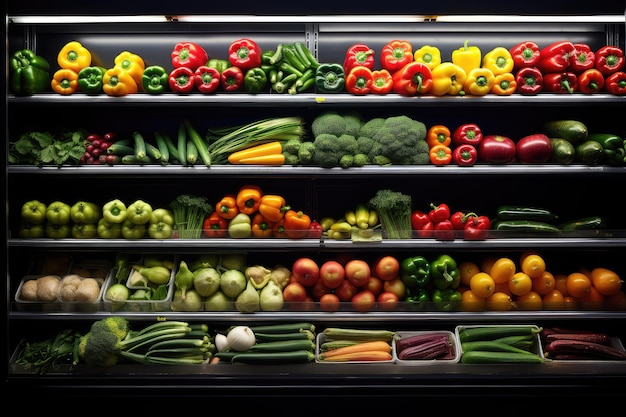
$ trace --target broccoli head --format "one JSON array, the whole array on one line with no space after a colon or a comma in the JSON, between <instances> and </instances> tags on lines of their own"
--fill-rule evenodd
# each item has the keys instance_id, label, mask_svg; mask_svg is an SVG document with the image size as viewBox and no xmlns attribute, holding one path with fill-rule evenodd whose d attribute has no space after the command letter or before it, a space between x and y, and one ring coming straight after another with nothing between
<instances>
[{"instance_id":1,"label":"broccoli head","mask_svg":"<svg viewBox=\"0 0 626 417\"><path fill-rule=\"evenodd\" d=\"M358 153L354 155L353 162L353 166L357 166L358 167L367 165L371 164L371 160L370 159L366 154L362 153Z\"/></svg>"},{"instance_id":2,"label":"broccoli head","mask_svg":"<svg viewBox=\"0 0 626 417\"><path fill-rule=\"evenodd\" d=\"M424 140L422 140L417 142L416 148L417 152L410 158L408 163L411 165L425 165L430 164L430 157L429 153L430 149L428 143Z\"/></svg>"},{"instance_id":3,"label":"broccoli head","mask_svg":"<svg viewBox=\"0 0 626 417\"><path fill-rule=\"evenodd\" d=\"M355 137L351 135L347 134L343 134L338 137L337 140L339 148L339 152L341 156L346 155L354 155L357 150L357 141Z\"/></svg>"},{"instance_id":4,"label":"broccoli head","mask_svg":"<svg viewBox=\"0 0 626 417\"><path fill-rule=\"evenodd\" d=\"M359 136L362 123L363 123L361 118L359 114L355 112L351 112L343 115L345 123L345 129L344 133L355 137Z\"/></svg>"},{"instance_id":5,"label":"broccoli head","mask_svg":"<svg viewBox=\"0 0 626 417\"><path fill-rule=\"evenodd\" d=\"M319 134L313 142L315 149L312 158L312 162L315 164L325 168L330 168L338 166L340 157L338 137L331 134Z\"/></svg>"},{"instance_id":6,"label":"broccoli head","mask_svg":"<svg viewBox=\"0 0 626 417\"><path fill-rule=\"evenodd\" d=\"M382 126L377 131L372 138L383 146L382 155L390 159L392 164L409 164L413 156L418 153L417 147L419 142L425 140L427 130L425 125L421 122L404 115L387 117Z\"/></svg>"},{"instance_id":7,"label":"broccoli head","mask_svg":"<svg viewBox=\"0 0 626 417\"><path fill-rule=\"evenodd\" d=\"M282 151L293 155L297 155L302 142L299 138L292 138L282 143Z\"/></svg>"},{"instance_id":8,"label":"broccoli head","mask_svg":"<svg viewBox=\"0 0 626 417\"><path fill-rule=\"evenodd\" d=\"M380 117L378 118L374 118L369 120L362 124L361 128L358 135L372 138L383 125L386 119Z\"/></svg>"},{"instance_id":9,"label":"broccoli head","mask_svg":"<svg viewBox=\"0 0 626 417\"><path fill-rule=\"evenodd\" d=\"M300 163L305 164L310 163L313 157L315 150L315 145L310 141L306 141L301 144L298 152L298 156Z\"/></svg>"},{"instance_id":10,"label":"broccoli head","mask_svg":"<svg viewBox=\"0 0 626 417\"><path fill-rule=\"evenodd\" d=\"M371 161L375 156L381 155L382 151L382 145L370 137L364 136L359 136L357 139L357 148L356 152L367 155L368 159Z\"/></svg>"},{"instance_id":11,"label":"broccoli head","mask_svg":"<svg viewBox=\"0 0 626 417\"><path fill-rule=\"evenodd\" d=\"M332 111L327 111L317 116L311 124L311 130L314 138L322 134L329 134L337 136L337 137L345 133L346 127L346 121L342 115Z\"/></svg>"},{"instance_id":12,"label":"broccoli head","mask_svg":"<svg viewBox=\"0 0 626 417\"><path fill-rule=\"evenodd\" d=\"M283 152L282 153L285 159L284 162L286 165L290 165L294 166L300 164L300 160L297 154L293 154L289 152L283 150Z\"/></svg>"},{"instance_id":13,"label":"broccoli head","mask_svg":"<svg viewBox=\"0 0 626 417\"><path fill-rule=\"evenodd\" d=\"M79 356L87 365L96 366L111 366L116 364L118 360L118 354L120 350L119 345L119 339L111 332L102 331L90 332L82 336L79 345Z\"/></svg>"},{"instance_id":14,"label":"broccoli head","mask_svg":"<svg viewBox=\"0 0 626 417\"><path fill-rule=\"evenodd\" d=\"M120 340L123 340L127 335L130 330L130 328L128 320L122 317L118 316L112 316L97 321L93 323L90 329L91 333L97 333L102 331L112 333Z\"/></svg>"},{"instance_id":15,"label":"broccoli head","mask_svg":"<svg viewBox=\"0 0 626 417\"><path fill-rule=\"evenodd\" d=\"M350 154L346 154L341 157L339 161L339 166L342 168L348 168L353 166L354 156Z\"/></svg>"}]
</instances>

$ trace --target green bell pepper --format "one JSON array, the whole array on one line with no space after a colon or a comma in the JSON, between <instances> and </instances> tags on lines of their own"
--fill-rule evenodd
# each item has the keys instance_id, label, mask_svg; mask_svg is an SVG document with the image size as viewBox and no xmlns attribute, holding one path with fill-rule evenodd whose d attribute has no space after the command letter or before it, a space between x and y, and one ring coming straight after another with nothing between
<instances>
[{"instance_id":1,"label":"green bell pepper","mask_svg":"<svg viewBox=\"0 0 626 417\"><path fill-rule=\"evenodd\" d=\"M46 220L46 215L47 205L37 200L31 200L23 204L21 212L21 216L22 220L31 225L43 224Z\"/></svg>"},{"instance_id":2,"label":"green bell pepper","mask_svg":"<svg viewBox=\"0 0 626 417\"><path fill-rule=\"evenodd\" d=\"M97 234L99 238L106 239L116 239L120 238L121 234L121 227L122 227L121 223L115 223L107 221L105 218L101 218L98 222L97 227Z\"/></svg>"},{"instance_id":3,"label":"green bell pepper","mask_svg":"<svg viewBox=\"0 0 626 417\"><path fill-rule=\"evenodd\" d=\"M24 221L21 224L19 231L19 236L26 239L35 238L41 238L45 236L46 232L46 226L43 224L32 224Z\"/></svg>"},{"instance_id":4,"label":"green bell pepper","mask_svg":"<svg viewBox=\"0 0 626 417\"><path fill-rule=\"evenodd\" d=\"M69 237L71 232L71 223L62 224L58 224L48 223L46 225L46 236L53 239L63 239Z\"/></svg>"},{"instance_id":5,"label":"green bell pepper","mask_svg":"<svg viewBox=\"0 0 626 417\"><path fill-rule=\"evenodd\" d=\"M417 287L424 288L430 283L430 269L431 269L429 261L424 256L415 256L404 259L401 263L401 277L407 288L413 288Z\"/></svg>"},{"instance_id":6,"label":"green bell pepper","mask_svg":"<svg viewBox=\"0 0 626 417\"><path fill-rule=\"evenodd\" d=\"M129 220L133 223L143 225L147 224L150 220L153 211L152 206L148 203L141 200L137 200L131 204L127 208L127 220Z\"/></svg>"},{"instance_id":7,"label":"green bell pepper","mask_svg":"<svg viewBox=\"0 0 626 417\"><path fill-rule=\"evenodd\" d=\"M597 133L588 134L587 140L593 140L601 144L603 148L603 157L602 161L609 165L619 166L620 165L624 165L626 154L626 147L625 149L626 141L621 137L613 134Z\"/></svg>"},{"instance_id":8,"label":"green bell pepper","mask_svg":"<svg viewBox=\"0 0 626 417\"><path fill-rule=\"evenodd\" d=\"M214 68L218 70L220 74L226 69L230 67L231 67L231 65L230 61L222 59L209 59L206 65L207 67Z\"/></svg>"},{"instance_id":9,"label":"green bell pepper","mask_svg":"<svg viewBox=\"0 0 626 417\"><path fill-rule=\"evenodd\" d=\"M104 205L102 210L103 216L105 220L111 223L121 224L126 220L127 216L127 207L120 199L115 199L108 202Z\"/></svg>"},{"instance_id":10,"label":"green bell pepper","mask_svg":"<svg viewBox=\"0 0 626 417\"><path fill-rule=\"evenodd\" d=\"M72 205L70 210L71 220L75 223L91 223L96 224L101 216L101 211L99 206L92 202L84 201L78 201L73 205Z\"/></svg>"},{"instance_id":11,"label":"green bell pepper","mask_svg":"<svg viewBox=\"0 0 626 417\"><path fill-rule=\"evenodd\" d=\"M431 278L435 287L440 290L449 289L456 289L460 283L461 273L455 260L450 255L441 255L431 262Z\"/></svg>"},{"instance_id":12,"label":"green bell pepper","mask_svg":"<svg viewBox=\"0 0 626 417\"><path fill-rule=\"evenodd\" d=\"M432 300L434 304L436 309L440 311L454 311L460 302L462 298L462 294L458 291L451 288L445 289L437 289L433 290L432 296Z\"/></svg>"},{"instance_id":13,"label":"green bell pepper","mask_svg":"<svg viewBox=\"0 0 626 417\"><path fill-rule=\"evenodd\" d=\"M121 225L121 234L124 239L138 239L143 238L146 232L147 226L146 228L146 223L136 223L132 222L128 217Z\"/></svg>"},{"instance_id":14,"label":"green bell pepper","mask_svg":"<svg viewBox=\"0 0 626 417\"><path fill-rule=\"evenodd\" d=\"M427 289L423 288L413 287L407 287L404 302L407 302L407 307L411 310L417 311L421 311L426 310L428 305L431 301L431 299Z\"/></svg>"},{"instance_id":15,"label":"green bell pepper","mask_svg":"<svg viewBox=\"0 0 626 417\"><path fill-rule=\"evenodd\" d=\"M344 89L345 83L345 72L342 65L335 63L322 63L317 68L315 74L315 86L317 92L326 93L335 93L340 92Z\"/></svg>"},{"instance_id":16,"label":"green bell pepper","mask_svg":"<svg viewBox=\"0 0 626 417\"><path fill-rule=\"evenodd\" d=\"M146 93L153 94L160 94L166 92L169 86L169 73L161 66L157 65L153 65L144 69L141 80L143 89Z\"/></svg>"},{"instance_id":17,"label":"green bell pepper","mask_svg":"<svg viewBox=\"0 0 626 417\"><path fill-rule=\"evenodd\" d=\"M78 85L80 91L89 94L98 94L103 92L103 79L106 69L102 67L96 66L89 66L81 69L78 75Z\"/></svg>"},{"instance_id":18,"label":"green bell pepper","mask_svg":"<svg viewBox=\"0 0 626 417\"><path fill-rule=\"evenodd\" d=\"M228 233L231 238L246 238L251 236L252 232L251 220L250 216L244 213L239 213L229 221L228 228Z\"/></svg>"},{"instance_id":19,"label":"green bell pepper","mask_svg":"<svg viewBox=\"0 0 626 417\"><path fill-rule=\"evenodd\" d=\"M74 223L71 228L71 237L78 239L86 239L95 238L97 235L97 223Z\"/></svg>"},{"instance_id":20,"label":"green bell pepper","mask_svg":"<svg viewBox=\"0 0 626 417\"><path fill-rule=\"evenodd\" d=\"M70 205L60 201L55 201L47 206L46 213L46 219L49 224L58 225L69 224L71 221L71 209Z\"/></svg>"},{"instance_id":21,"label":"green bell pepper","mask_svg":"<svg viewBox=\"0 0 626 417\"><path fill-rule=\"evenodd\" d=\"M10 59L10 82L9 86L11 91L15 94L20 95L31 95L49 90L51 83L50 66L46 59L37 55L31 49L24 49L15 52Z\"/></svg>"},{"instance_id":22,"label":"green bell pepper","mask_svg":"<svg viewBox=\"0 0 626 417\"><path fill-rule=\"evenodd\" d=\"M266 87L268 79L266 73L261 68L257 67L256 68L252 68L246 71L244 78L244 86L245 90L249 93L254 94L261 92Z\"/></svg>"}]
</instances>

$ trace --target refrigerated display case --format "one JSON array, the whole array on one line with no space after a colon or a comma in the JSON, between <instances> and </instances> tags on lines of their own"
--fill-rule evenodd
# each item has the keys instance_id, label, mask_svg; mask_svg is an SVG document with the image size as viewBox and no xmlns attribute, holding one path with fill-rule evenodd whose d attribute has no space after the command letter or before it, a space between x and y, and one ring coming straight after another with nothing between
<instances>
[{"instance_id":1,"label":"refrigerated display case","mask_svg":"<svg viewBox=\"0 0 626 417\"><path fill-rule=\"evenodd\" d=\"M7 277L6 287L6 386L19 391L38 389L57 401L73 396L95 398L210 397L233 400L243 397L265 402L285 397L313 399L394 399L396 405L486 395L509 400L522 395L535 398L618 398L626 386L626 362L555 363L538 366L454 364L418 367L393 364L358 364L270 366L151 366L122 364L103 370L85 365L36 376L11 362L20 339L73 325L82 329L94 320L118 313L138 323L166 318L205 322L216 327L235 324L313 321L320 329L333 325L391 328L406 331L437 329L453 331L456 325L481 323L586 326L625 339L626 310L440 312L386 311L325 313L319 310L245 313L177 312L167 310L114 313L104 308L97 311L35 311L21 308L14 296L35 255L48 253L69 255L76 258L98 256L113 260L118 252L185 255L207 251L220 253L245 252L252 261L290 264L301 255L322 258L338 254L371 257L386 253L408 255L417 252L432 256L442 252L475 257L496 253L518 257L524 251L539 250L556 265L602 264L626 275L621 258L626 247L625 224L620 209L620 192L626 173L625 167L550 164L464 167L400 166L325 169L307 166L193 166L25 166L6 163L5 206ZM358 40L377 51L390 39L407 39L415 45L437 44L445 57L469 39L484 51L530 39L542 45L564 39L588 44L595 49L607 44L625 47L625 5L602 5L592 10L545 6L540 13L499 4L482 4L481 11L454 5L389 9L355 16L349 6L317 11L315 7L276 11L272 5L239 7L236 15L228 9L196 7L126 5L124 12L93 6L67 13L43 4L32 7L9 5L7 14L5 59L11 51L29 46L54 66L59 48L72 39L88 45L102 65L109 65L120 51L138 52L147 63L169 66L172 45L186 39L204 45L211 56L223 59L229 42L244 37L256 40L262 48L273 49L279 42L303 42L321 62L343 62L345 50ZM351 203L369 199L377 189L392 187L413 196L414 207L444 200L488 213L505 201L522 205L554 207L563 217L576 218L582 213L601 214L612 227L611 233L602 236L498 238L481 241L417 239L389 240L368 244L329 240L187 239L156 240L24 239L18 236L20 203L34 198L46 201L82 199L101 202L142 198L164 205L181 193L203 193L215 198L251 182L283 194L295 205L319 218ZM136 94L123 97L77 94L66 96L48 93L24 97L10 94L5 83L7 144L3 153L7 162L8 141L25 131L84 127L95 132L176 131L183 119L190 119L201 132L212 126L281 115L300 115L309 123L323 111L356 111L365 118L403 113L429 124L455 125L474 120L485 130L518 138L538 130L547 120L583 119L592 131L612 131L626 137L620 114L626 106L625 97L608 94L551 94L471 97L327 94L221 93L214 95Z\"/></svg>"}]
</instances>

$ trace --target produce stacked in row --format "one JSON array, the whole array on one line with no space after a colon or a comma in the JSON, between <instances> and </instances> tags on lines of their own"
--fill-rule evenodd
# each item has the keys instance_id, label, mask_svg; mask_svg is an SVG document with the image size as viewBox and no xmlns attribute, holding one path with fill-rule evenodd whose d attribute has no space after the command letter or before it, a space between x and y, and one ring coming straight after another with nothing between
<instances>
[{"instance_id":1,"label":"produce stacked in row","mask_svg":"<svg viewBox=\"0 0 626 417\"><path fill-rule=\"evenodd\" d=\"M398 332L394 337L395 356L401 361L428 361L435 360L452 361L457 359L456 341L454 339L454 335L450 332L432 332L424 331L416 333L402 333Z\"/></svg>"},{"instance_id":2,"label":"produce stacked in row","mask_svg":"<svg viewBox=\"0 0 626 417\"><path fill-rule=\"evenodd\" d=\"M543 349L546 358L554 360L626 360L626 352L618 339L614 339L605 333L588 330L582 330L570 328L564 328L546 327L539 333L544 344Z\"/></svg>"},{"instance_id":3,"label":"produce stacked in row","mask_svg":"<svg viewBox=\"0 0 626 417\"><path fill-rule=\"evenodd\" d=\"M539 327L528 325L518 325L514 326L457 326L457 332L462 351L461 358L461 363L466 364L525 364L542 363L544 359L540 352L538 335L543 330Z\"/></svg>"},{"instance_id":4,"label":"produce stacked in row","mask_svg":"<svg viewBox=\"0 0 626 417\"><path fill-rule=\"evenodd\" d=\"M392 361L392 342L395 332L387 330L369 329L357 329L338 327L331 327L323 330L322 335L323 339L319 339L319 347L317 355L317 362L322 363L355 362L371 362Z\"/></svg>"},{"instance_id":5,"label":"produce stacked in row","mask_svg":"<svg viewBox=\"0 0 626 417\"><path fill-rule=\"evenodd\" d=\"M424 211L416 209L411 212L411 228L419 238L426 238L433 237L438 240L454 240L455 237L461 237L466 240L484 240L487 236L488 230L491 230L491 221L489 217L484 215L479 215L473 212L467 212L459 211L451 212L450 207L445 203L441 203L437 205L431 202L429 211Z\"/></svg>"}]
</instances>

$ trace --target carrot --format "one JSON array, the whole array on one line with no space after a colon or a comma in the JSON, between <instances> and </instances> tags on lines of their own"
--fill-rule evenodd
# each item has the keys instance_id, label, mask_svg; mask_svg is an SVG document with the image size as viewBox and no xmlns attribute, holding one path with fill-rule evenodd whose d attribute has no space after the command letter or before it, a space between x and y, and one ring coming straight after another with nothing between
<instances>
[{"instance_id":1,"label":"carrot","mask_svg":"<svg viewBox=\"0 0 626 417\"><path fill-rule=\"evenodd\" d=\"M282 146L280 141L272 141L253 146L231 153L228 157L228 162L234 164L241 163L241 160L250 158L254 158L262 156L271 155L277 155L282 153Z\"/></svg>"},{"instance_id":2,"label":"carrot","mask_svg":"<svg viewBox=\"0 0 626 417\"><path fill-rule=\"evenodd\" d=\"M391 352L391 346L389 343L382 341L372 341L370 342L363 342L350 346L346 346L326 351L320 355L320 359L326 359L334 356L358 353L359 352L365 352L374 351L387 352L387 353Z\"/></svg>"},{"instance_id":3,"label":"carrot","mask_svg":"<svg viewBox=\"0 0 626 417\"><path fill-rule=\"evenodd\" d=\"M267 165L283 165L285 161L285 156L280 153L276 154L271 154L254 157L250 157L239 160L236 164L244 165L244 164Z\"/></svg>"},{"instance_id":4,"label":"carrot","mask_svg":"<svg viewBox=\"0 0 626 417\"><path fill-rule=\"evenodd\" d=\"M339 362L362 361L369 361L373 362L380 361L387 361L392 359L392 355L390 352L386 352L378 350L369 350L337 355L329 357L324 357L324 355L320 355L320 360L326 362Z\"/></svg>"}]
</instances>

